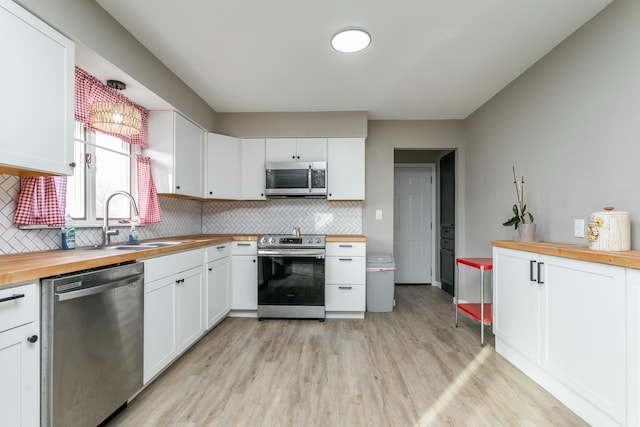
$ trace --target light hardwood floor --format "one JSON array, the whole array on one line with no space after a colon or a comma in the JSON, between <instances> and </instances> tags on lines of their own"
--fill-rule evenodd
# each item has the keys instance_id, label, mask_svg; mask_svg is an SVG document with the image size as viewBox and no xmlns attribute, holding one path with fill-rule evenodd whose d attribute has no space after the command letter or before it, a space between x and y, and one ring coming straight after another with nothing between
<instances>
[{"instance_id":1,"label":"light hardwood floor","mask_svg":"<svg viewBox=\"0 0 640 427\"><path fill-rule=\"evenodd\" d=\"M108 426L448 426L576 426L588 425L495 352L492 334L486 329L487 345L479 346L479 323L462 314L459 328L454 327L451 297L438 288L427 286L396 286L397 305L392 313L367 313L365 320L327 320L323 323L309 320L265 320L229 318L222 322L130 403L126 410L110 422Z\"/></svg>"}]
</instances>

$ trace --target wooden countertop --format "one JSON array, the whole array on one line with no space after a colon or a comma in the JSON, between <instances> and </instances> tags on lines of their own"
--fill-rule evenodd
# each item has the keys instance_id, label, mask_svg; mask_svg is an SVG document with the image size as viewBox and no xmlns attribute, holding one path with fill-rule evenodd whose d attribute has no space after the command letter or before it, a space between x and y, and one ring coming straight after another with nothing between
<instances>
[{"instance_id":1,"label":"wooden countertop","mask_svg":"<svg viewBox=\"0 0 640 427\"><path fill-rule=\"evenodd\" d=\"M182 241L186 243L145 249L126 249L102 250L94 248L78 248L74 250L56 250L4 255L0 255L0 286L6 285L89 269L177 252L232 241L257 241L258 235L196 235L161 238L143 241L139 243L150 243L156 241ZM359 235L328 235L326 242L346 241L357 242L366 242L366 237ZM124 242L119 246L125 246Z\"/></svg>"},{"instance_id":2,"label":"wooden countertop","mask_svg":"<svg viewBox=\"0 0 640 427\"><path fill-rule=\"evenodd\" d=\"M326 238L326 242L366 242L367 240L366 236L360 235L327 235Z\"/></svg>"},{"instance_id":3,"label":"wooden countertop","mask_svg":"<svg viewBox=\"0 0 640 427\"><path fill-rule=\"evenodd\" d=\"M525 251L586 261L606 264L636 269L640 269L640 251L636 250L626 251L603 251L591 250L585 245L581 245L546 242L527 242L498 240L492 242L492 246Z\"/></svg>"}]
</instances>

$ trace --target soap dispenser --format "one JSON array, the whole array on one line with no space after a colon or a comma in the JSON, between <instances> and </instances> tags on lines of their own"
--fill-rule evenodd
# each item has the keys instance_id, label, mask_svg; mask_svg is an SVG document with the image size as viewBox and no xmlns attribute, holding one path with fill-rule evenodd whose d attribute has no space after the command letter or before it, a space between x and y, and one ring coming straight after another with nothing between
<instances>
[{"instance_id":1,"label":"soap dispenser","mask_svg":"<svg viewBox=\"0 0 640 427\"><path fill-rule=\"evenodd\" d=\"M139 238L137 229L136 228L134 223L132 221L131 226L129 233L129 238L128 240L129 244L137 244L138 242L138 238Z\"/></svg>"}]
</instances>

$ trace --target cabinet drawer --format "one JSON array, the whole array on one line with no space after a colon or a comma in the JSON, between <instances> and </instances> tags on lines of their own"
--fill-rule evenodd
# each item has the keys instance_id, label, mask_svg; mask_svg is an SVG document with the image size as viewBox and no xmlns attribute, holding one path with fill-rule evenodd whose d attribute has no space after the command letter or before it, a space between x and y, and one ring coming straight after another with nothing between
<instances>
[{"instance_id":1,"label":"cabinet drawer","mask_svg":"<svg viewBox=\"0 0 640 427\"><path fill-rule=\"evenodd\" d=\"M145 267L145 284L155 280L200 266L204 265L204 249L196 249L194 250L186 251L143 260Z\"/></svg>"},{"instance_id":2,"label":"cabinet drawer","mask_svg":"<svg viewBox=\"0 0 640 427\"><path fill-rule=\"evenodd\" d=\"M444 239L455 239L455 230L454 228L446 227L442 227L440 231L441 231L441 238Z\"/></svg>"},{"instance_id":3,"label":"cabinet drawer","mask_svg":"<svg viewBox=\"0 0 640 427\"><path fill-rule=\"evenodd\" d=\"M440 242L440 246L443 250L444 249L451 251L454 251L455 249L455 244L453 239L449 239L441 238Z\"/></svg>"},{"instance_id":4,"label":"cabinet drawer","mask_svg":"<svg viewBox=\"0 0 640 427\"><path fill-rule=\"evenodd\" d=\"M226 242L216 245L210 246L206 248L206 262L211 262L229 256L230 252L230 242Z\"/></svg>"},{"instance_id":5,"label":"cabinet drawer","mask_svg":"<svg viewBox=\"0 0 640 427\"><path fill-rule=\"evenodd\" d=\"M366 307L366 286L338 285L325 285L325 307L326 311L365 311Z\"/></svg>"},{"instance_id":6,"label":"cabinet drawer","mask_svg":"<svg viewBox=\"0 0 640 427\"><path fill-rule=\"evenodd\" d=\"M352 242L330 242L326 244L326 256L357 256L366 257L366 243Z\"/></svg>"},{"instance_id":7,"label":"cabinet drawer","mask_svg":"<svg viewBox=\"0 0 640 427\"><path fill-rule=\"evenodd\" d=\"M325 284L335 284L364 285L366 282L366 257L353 257L345 256L343 257L326 257L325 262Z\"/></svg>"},{"instance_id":8,"label":"cabinet drawer","mask_svg":"<svg viewBox=\"0 0 640 427\"><path fill-rule=\"evenodd\" d=\"M38 289L35 283L32 283L21 286L0 288L0 332L35 321L39 320L39 300Z\"/></svg>"},{"instance_id":9,"label":"cabinet drawer","mask_svg":"<svg viewBox=\"0 0 640 427\"><path fill-rule=\"evenodd\" d=\"M257 255L257 241L238 241L231 243L231 255Z\"/></svg>"}]
</instances>

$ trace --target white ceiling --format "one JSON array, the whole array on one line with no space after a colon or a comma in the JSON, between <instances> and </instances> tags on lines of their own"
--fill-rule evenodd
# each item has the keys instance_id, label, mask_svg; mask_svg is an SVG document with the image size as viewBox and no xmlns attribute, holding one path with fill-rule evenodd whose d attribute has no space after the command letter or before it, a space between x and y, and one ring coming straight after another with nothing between
<instances>
[{"instance_id":1,"label":"white ceiling","mask_svg":"<svg viewBox=\"0 0 640 427\"><path fill-rule=\"evenodd\" d=\"M182 1L134 0L95 0L212 107L219 112L368 111L370 119L463 119L487 101L608 4L611 0L331 0L309 2L298 0L188 0ZM372 43L365 51L354 54L339 53L330 48L330 38L339 28L360 26L372 34Z\"/></svg>"}]
</instances>

